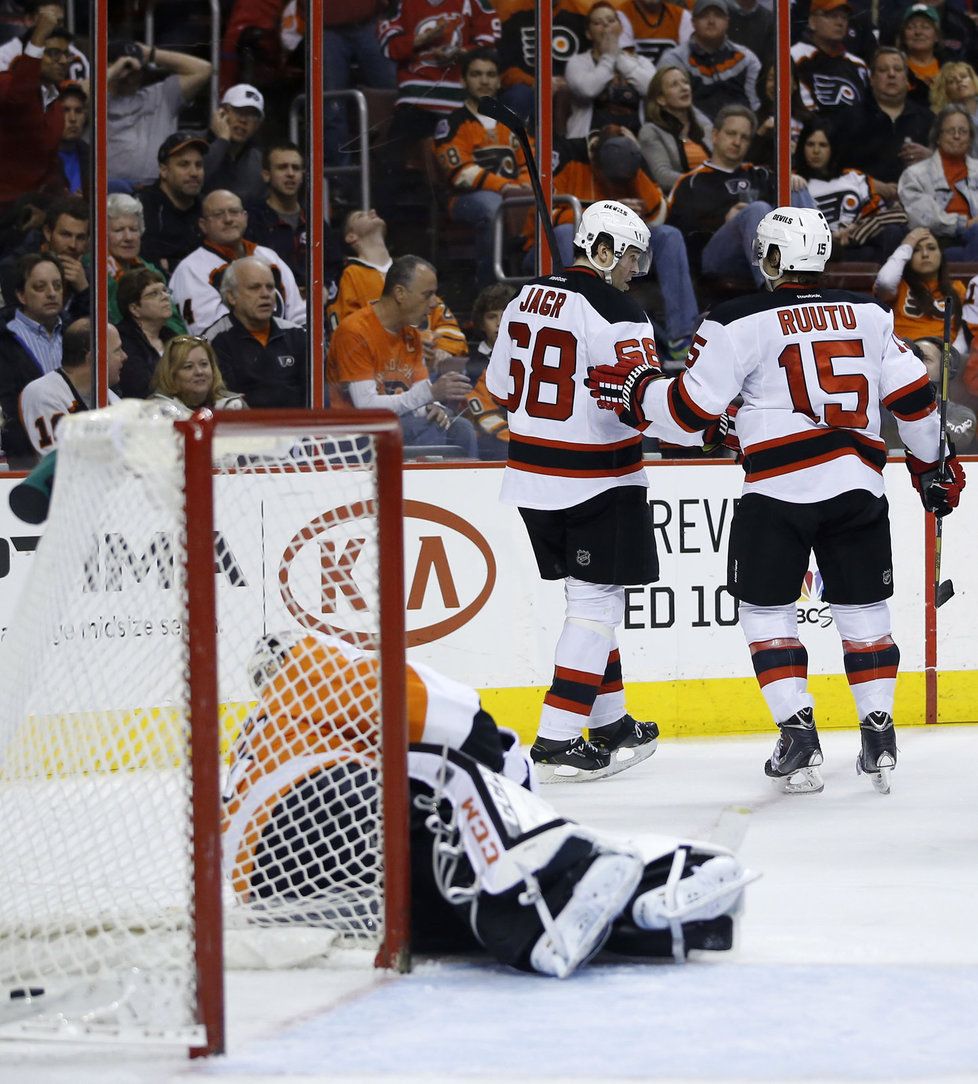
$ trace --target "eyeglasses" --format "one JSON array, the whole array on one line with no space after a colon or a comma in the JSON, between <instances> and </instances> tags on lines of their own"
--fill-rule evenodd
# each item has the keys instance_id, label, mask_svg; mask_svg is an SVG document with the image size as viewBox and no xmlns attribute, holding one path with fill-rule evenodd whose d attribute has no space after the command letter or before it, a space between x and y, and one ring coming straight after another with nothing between
<instances>
[{"instance_id":1,"label":"eyeglasses","mask_svg":"<svg viewBox=\"0 0 978 1084\"><path fill-rule=\"evenodd\" d=\"M246 215L244 209L225 209L206 213L202 217L211 219L232 218L237 218Z\"/></svg>"},{"instance_id":2,"label":"eyeglasses","mask_svg":"<svg viewBox=\"0 0 978 1084\"><path fill-rule=\"evenodd\" d=\"M169 297L171 292L166 286L159 286L144 291L142 295L142 300Z\"/></svg>"}]
</instances>

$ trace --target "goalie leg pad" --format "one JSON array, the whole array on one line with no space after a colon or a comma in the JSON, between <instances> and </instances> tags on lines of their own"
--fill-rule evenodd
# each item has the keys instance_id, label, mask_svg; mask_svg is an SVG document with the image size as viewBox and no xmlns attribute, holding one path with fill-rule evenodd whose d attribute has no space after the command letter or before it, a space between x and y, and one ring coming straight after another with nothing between
<instances>
[{"instance_id":1,"label":"goalie leg pad","mask_svg":"<svg viewBox=\"0 0 978 1084\"><path fill-rule=\"evenodd\" d=\"M408 769L414 783L423 782L430 790L430 797L416 796L415 805L426 810L425 828L435 837L432 849L434 879L442 895L470 925L478 941L500 961L514 967L564 978L600 948L612 921L633 896L643 868L641 859L626 847L605 846L593 833L560 817L547 802L455 751L435 746L411 746Z\"/></svg>"}]
</instances>

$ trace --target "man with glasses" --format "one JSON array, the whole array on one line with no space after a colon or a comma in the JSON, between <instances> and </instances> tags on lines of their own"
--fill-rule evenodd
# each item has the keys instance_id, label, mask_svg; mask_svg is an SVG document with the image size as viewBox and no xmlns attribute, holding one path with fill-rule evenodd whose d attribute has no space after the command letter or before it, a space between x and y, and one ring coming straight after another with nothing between
<instances>
[{"instance_id":1,"label":"man with glasses","mask_svg":"<svg viewBox=\"0 0 978 1084\"><path fill-rule=\"evenodd\" d=\"M0 163L0 218L20 195L49 187L55 190L63 186L58 152L64 127L63 106L59 97L59 85L67 76L71 33L60 24L59 9L53 6L40 8L32 33L22 54L15 59L9 71L0 73Z\"/></svg>"},{"instance_id":2,"label":"man with glasses","mask_svg":"<svg viewBox=\"0 0 978 1084\"><path fill-rule=\"evenodd\" d=\"M205 196L198 225L204 242L179 263L172 276L170 286L176 306L190 331L195 334L202 333L229 310L221 296L221 279L228 265L243 257L258 256L271 268L276 290L275 314L293 323L305 325L306 307L290 268L274 251L244 239L248 217L238 196L227 190L217 190Z\"/></svg>"}]
</instances>

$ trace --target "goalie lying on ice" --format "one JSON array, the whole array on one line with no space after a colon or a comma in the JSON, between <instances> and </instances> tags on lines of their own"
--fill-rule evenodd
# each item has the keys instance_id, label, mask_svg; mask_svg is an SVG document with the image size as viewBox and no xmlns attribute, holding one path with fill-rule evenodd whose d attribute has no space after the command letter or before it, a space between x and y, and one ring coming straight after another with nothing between
<instances>
[{"instance_id":1,"label":"goalie lying on ice","mask_svg":"<svg viewBox=\"0 0 978 1084\"><path fill-rule=\"evenodd\" d=\"M564 978L602 949L629 955L683 959L690 949L729 949L745 885L753 878L727 850L707 844L654 836L630 839L606 836L565 819L534 792L533 769L513 732L497 727L473 689L416 663L407 667L409 740L412 942L418 952L467 952L479 946L501 962L520 969ZM330 636L283 634L262 638L249 669L259 702L235 744L224 799L224 864L238 898L248 906L293 913L338 927L374 908L381 871L376 836L379 667L375 657Z\"/></svg>"}]
</instances>

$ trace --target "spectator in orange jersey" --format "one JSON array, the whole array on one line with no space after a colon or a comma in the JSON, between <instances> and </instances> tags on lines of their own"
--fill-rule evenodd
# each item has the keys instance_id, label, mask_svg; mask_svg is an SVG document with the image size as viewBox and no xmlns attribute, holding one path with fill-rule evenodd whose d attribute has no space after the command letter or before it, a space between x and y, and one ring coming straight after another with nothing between
<instances>
[{"instance_id":1,"label":"spectator in orange jersey","mask_svg":"<svg viewBox=\"0 0 978 1084\"><path fill-rule=\"evenodd\" d=\"M509 427L506 408L501 408L488 392L485 374L491 352L497 338L503 312L516 293L508 286L498 282L483 289L473 305L472 322L474 330L484 337L470 355L469 376L475 385L468 397L466 414L476 425L480 458L484 460L503 460L508 458Z\"/></svg>"},{"instance_id":2,"label":"spectator in orange jersey","mask_svg":"<svg viewBox=\"0 0 978 1084\"><path fill-rule=\"evenodd\" d=\"M604 200L619 201L637 213L650 226L654 268L666 303L661 322L666 331L667 347L659 352L662 359L685 359L700 309L693 289L685 241L679 230L663 223L667 206L661 190L648 174L637 139L626 128L610 125L598 132L592 132L587 140L563 140L557 145L558 162L554 175L555 192L575 195L583 204ZM572 240L574 229L567 210L559 209L556 232L566 267L573 263L573 254L564 250Z\"/></svg>"},{"instance_id":3,"label":"spectator in orange jersey","mask_svg":"<svg viewBox=\"0 0 978 1084\"><path fill-rule=\"evenodd\" d=\"M962 310L965 293L962 284L951 279L947 261L934 235L926 228L920 227L910 231L879 271L874 287L875 296L892 307L895 335L912 340L943 335L945 297L953 297L952 342L962 352L966 347L962 329Z\"/></svg>"},{"instance_id":4,"label":"spectator in orange jersey","mask_svg":"<svg viewBox=\"0 0 978 1084\"><path fill-rule=\"evenodd\" d=\"M393 261L386 244L387 224L372 208L368 211L356 210L348 213L343 225L343 241L353 253L346 261L327 309L330 328L334 330L345 317L377 300L383 291L385 277ZM430 371L437 374L449 367L458 369L468 352L467 340L454 316L440 297L436 297L434 308L424 314L418 328L421 335L425 361Z\"/></svg>"},{"instance_id":5,"label":"spectator in orange jersey","mask_svg":"<svg viewBox=\"0 0 978 1084\"><path fill-rule=\"evenodd\" d=\"M489 50L478 50L467 55L462 62L462 76L465 89L465 104L438 123L435 133L435 150L439 164L453 194L447 211L452 221L472 227L475 232L477 281L480 287L494 280L492 255L494 218L505 198L513 196L532 196L525 160L514 136L504 125L496 123L489 127L478 114L478 101L481 96L495 97L500 86L499 66L496 54Z\"/></svg>"},{"instance_id":6,"label":"spectator in orange jersey","mask_svg":"<svg viewBox=\"0 0 978 1084\"><path fill-rule=\"evenodd\" d=\"M477 456L476 434L469 420L454 415L443 403L458 404L472 388L466 376L448 370L436 379L429 379L418 325L434 307L437 290L436 268L420 257L409 255L395 259L387 273L381 298L343 318L333 335L327 359L327 377L333 395L344 398L357 409L387 409L398 415L407 445L457 444L467 459Z\"/></svg>"},{"instance_id":7,"label":"spectator in orange jersey","mask_svg":"<svg viewBox=\"0 0 978 1084\"><path fill-rule=\"evenodd\" d=\"M689 10L683 3L666 0L622 0L617 6L619 12L628 19L634 35L636 53L657 65L663 53L672 47L687 42L692 32L692 22Z\"/></svg>"}]
</instances>

